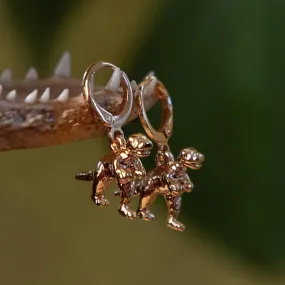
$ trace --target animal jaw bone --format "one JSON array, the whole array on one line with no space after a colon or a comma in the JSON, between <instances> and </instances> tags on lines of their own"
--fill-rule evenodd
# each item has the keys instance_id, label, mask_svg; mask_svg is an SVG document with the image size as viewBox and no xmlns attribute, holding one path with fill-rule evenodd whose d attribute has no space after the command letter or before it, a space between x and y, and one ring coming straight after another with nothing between
<instances>
[{"instance_id":1,"label":"animal jaw bone","mask_svg":"<svg viewBox=\"0 0 285 285\"><path fill-rule=\"evenodd\" d=\"M12 83L12 72L8 69L4 70L0 78L0 151L4 151L20 149L36 148L65 143L105 135L106 131L98 118L94 120L94 116L86 106L82 96L82 83L80 79L69 77L70 73L70 55L67 51L62 57L56 67L52 77L45 79L38 78L38 72L33 68L28 70L25 80L14 83ZM93 95L100 106L115 115L121 111L123 98L118 88L117 74L114 72L106 87L98 87L95 91ZM156 103L157 99L152 93L145 96L145 104L147 111ZM138 115L135 105L127 122L134 120ZM136 84L133 84L133 88L136 88Z\"/></svg>"}]
</instances>

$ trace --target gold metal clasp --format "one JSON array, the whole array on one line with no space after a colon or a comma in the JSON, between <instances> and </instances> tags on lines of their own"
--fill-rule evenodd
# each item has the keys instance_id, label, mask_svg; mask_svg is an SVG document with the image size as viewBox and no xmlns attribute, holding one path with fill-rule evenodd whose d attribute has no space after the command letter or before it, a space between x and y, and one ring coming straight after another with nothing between
<instances>
[{"instance_id":1,"label":"gold metal clasp","mask_svg":"<svg viewBox=\"0 0 285 285\"><path fill-rule=\"evenodd\" d=\"M154 76L150 76L140 83L135 94L135 100L137 107L140 119L144 129L150 138L154 141L159 145L167 145L168 141L172 135L173 125L173 108L171 99L166 89L162 83L157 80L155 88L155 93L158 98L162 103L163 111L161 126L158 130L155 130L149 120L146 111L143 98L145 90L148 88L152 81L157 79Z\"/></svg>"}]
</instances>

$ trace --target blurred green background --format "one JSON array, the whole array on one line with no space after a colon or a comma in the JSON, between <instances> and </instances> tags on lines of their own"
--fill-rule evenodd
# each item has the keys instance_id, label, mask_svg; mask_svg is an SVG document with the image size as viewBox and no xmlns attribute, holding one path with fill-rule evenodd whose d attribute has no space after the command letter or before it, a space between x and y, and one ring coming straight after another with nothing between
<instances>
[{"instance_id":1,"label":"blurred green background","mask_svg":"<svg viewBox=\"0 0 285 285\"><path fill-rule=\"evenodd\" d=\"M183 196L181 220L186 224L186 232L180 233L169 230L165 225L166 207L160 198L154 207L157 217L155 222L129 221L120 217L116 210L117 199L112 196L112 188L107 192L112 204L106 209L96 208L90 199L90 184L75 182L73 174L92 167L109 148L105 138L95 139L42 149L6 152L1 155L0 227L0 284L61 284L178 284L210 285L285 284L285 198L283 172L284 142L285 70L285 2L274 0L215 0L156 0L98 0L94 1L58 0L25 1L19 0L0 0L0 70L10 66L16 79L21 79L31 65L37 67L41 76L50 76L58 59L66 49L72 54L72 76L80 78L87 67L95 60L102 59L120 66L131 78L139 81L149 70L154 70L169 90L174 104L174 133L170 143L175 156L182 147L193 146L206 155L206 162L201 170L189 172L196 190ZM125 128L126 134L141 131L140 123L136 120ZM160 120L158 105L150 111L150 117L156 125ZM153 167L153 156L144 161L147 168Z\"/></svg>"}]
</instances>

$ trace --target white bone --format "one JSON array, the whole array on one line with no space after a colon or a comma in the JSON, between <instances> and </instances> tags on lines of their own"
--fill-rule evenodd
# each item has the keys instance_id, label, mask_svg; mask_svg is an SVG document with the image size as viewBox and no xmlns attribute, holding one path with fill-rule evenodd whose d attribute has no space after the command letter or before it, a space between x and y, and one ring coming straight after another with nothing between
<instances>
[{"instance_id":1,"label":"white bone","mask_svg":"<svg viewBox=\"0 0 285 285\"><path fill-rule=\"evenodd\" d=\"M150 71L147 75L146 77L151 77L155 76L155 75L154 71Z\"/></svg>"},{"instance_id":2,"label":"white bone","mask_svg":"<svg viewBox=\"0 0 285 285\"><path fill-rule=\"evenodd\" d=\"M0 81L1 80L2 81L11 81L12 79L12 73L10 69L6 69L2 72L1 77Z\"/></svg>"},{"instance_id":3,"label":"white bone","mask_svg":"<svg viewBox=\"0 0 285 285\"><path fill-rule=\"evenodd\" d=\"M51 88L47 87L41 97L40 97L39 101L44 103L49 101L50 97L50 89Z\"/></svg>"},{"instance_id":4,"label":"white bone","mask_svg":"<svg viewBox=\"0 0 285 285\"><path fill-rule=\"evenodd\" d=\"M57 65L54 71L54 75L56 76L69 77L71 72L71 63L70 54L69 52L65 52L62 56Z\"/></svg>"},{"instance_id":5,"label":"white bone","mask_svg":"<svg viewBox=\"0 0 285 285\"><path fill-rule=\"evenodd\" d=\"M26 80L34 80L38 79L38 75L36 69L34 68L30 68L27 73L25 77Z\"/></svg>"},{"instance_id":6,"label":"white bone","mask_svg":"<svg viewBox=\"0 0 285 285\"><path fill-rule=\"evenodd\" d=\"M33 91L25 98L25 103L30 104L36 103L35 102L37 97L38 91L37 89Z\"/></svg>"},{"instance_id":7,"label":"white bone","mask_svg":"<svg viewBox=\"0 0 285 285\"><path fill-rule=\"evenodd\" d=\"M0 85L0 97L1 95L1 94L3 90L3 88L1 84Z\"/></svg>"},{"instance_id":8,"label":"white bone","mask_svg":"<svg viewBox=\"0 0 285 285\"><path fill-rule=\"evenodd\" d=\"M105 88L105 89L116 92L119 90L120 86L121 72L120 68L116 67L110 79Z\"/></svg>"},{"instance_id":9,"label":"white bone","mask_svg":"<svg viewBox=\"0 0 285 285\"><path fill-rule=\"evenodd\" d=\"M132 89L132 90L136 90L137 88L137 84L135 80L133 80L132 82L131 80L131 84L130 82Z\"/></svg>"},{"instance_id":10,"label":"white bone","mask_svg":"<svg viewBox=\"0 0 285 285\"><path fill-rule=\"evenodd\" d=\"M69 94L69 89L64 89L60 95L58 96L57 101L64 102L68 100Z\"/></svg>"},{"instance_id":11,"label":"white bone","mask_svg":"<svg viewBox=\"0 0 285 285\"><path fill-rule=\"evenodd\" d=\"M155 89L157 81L157 78L155 77L154 76L152 80L145 90L145 95L150 95L148 96L152 95Z\"/></svg>"},{"instance_id":12,"label":"white bone","mask_svg":"<svg viewBox=\"0 0 285 285\"><path fill-rule=\"evenodd\" d=\"M17 93L16 95L16 90L13 90L11 91L7 94L6 99L9 101L14 101L16 99Z\"/></svg>"}]
</instances>

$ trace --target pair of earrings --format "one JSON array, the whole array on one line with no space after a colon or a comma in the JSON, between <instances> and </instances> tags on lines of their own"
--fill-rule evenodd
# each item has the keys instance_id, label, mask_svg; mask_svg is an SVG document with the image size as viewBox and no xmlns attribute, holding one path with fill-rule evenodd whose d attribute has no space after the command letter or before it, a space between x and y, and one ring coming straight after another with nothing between
<instances>
[{"instance_id":1,"label":"pair of earrings","mask_svg":"<svg viewBox=\"0 0 285 285\"><path fill-rule=\"evenodd\" d=\"M93 181L92 199L96 205L103 207L108 206L110 202L105 198L104 191L113 178L117 181L118 190L114 193L120 197L120 203L118 211L123 216L131 219L140 218L147 221L152 221L155 217L150 208L158 195L163 195L166 201L168 209L167 225L174 230L182 231L186 228L178 219L181 206L181 197L183 193L192 191L193 185L187 173L187 168L194 169L200 169L205 157L194 148L185 148L181 150L176 160L170 150L168 142L172 134L173 124L173 108L171 99L164 85L153 76L147 76L136 88L134 97L130 81L124 72L120 71L121 87L124 97L124 107L121 113L115 116L105 110L97 104L92 96L94 87L93 75L101 68L111 68L115 73L119 70L112 64L100 61L91 65L86 71L83 78L83 95L87 105L96 116L101 118L102 122L108 130L108 136L110 143L110 152L99 161L95 170L77 174L75 178L79 180ZM162 103L163 109L162 127L157 131L153 128L146 114L143 97L148 88L153 89L155 94ZM133 104L135 102L142 125L148 136L141 134L135 134L126 139L121 128L129 117ZM147 174L140 159L149 156L153 147L152 139L158 147L156 158L156 167ZM129 204L135 195L140 195L139 206L136 212L130 209Z\"/></svg>"}]
</instances>

